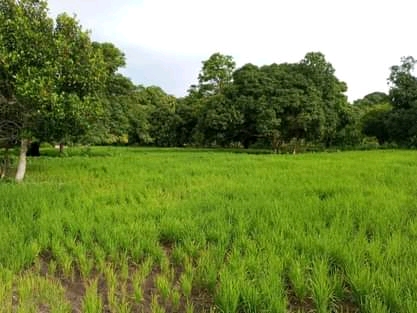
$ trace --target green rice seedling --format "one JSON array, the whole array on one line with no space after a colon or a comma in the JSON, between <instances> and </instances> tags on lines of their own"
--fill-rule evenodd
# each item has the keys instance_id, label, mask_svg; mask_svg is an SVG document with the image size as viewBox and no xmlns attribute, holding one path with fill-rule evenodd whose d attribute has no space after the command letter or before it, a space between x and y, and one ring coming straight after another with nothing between
<instances>
[{"instance_id":1,"label":"green rice seedling","mask_svg":"<svg viewBox=\"0 0 417 313\"><path fill-rule=\"evenodd\" d=\"M35 259L33 263L33 270L37 273L41 273L42 271L42 263L40 258L39 257Z\"/></svg>"},{"instance_id":2,"label":"green rice seedling","mask_svg":"<svg viewBox=\"0 0 417 313\"><path fill-rule=\"evenodd\" d=\"M165 311L163 307L161 307L158 301L158 295L154 294L153 293L151 300L151 309L152 313L165 313Z\"/></svg>"},{"instance_id":3,"label":"green rice seedling","mask_svg":"<svg viewBox=\"0 0 417 313\"><path fill-rule=\"evenodd\" d=\"M187 257L187 255L182 246L178 245L174 248L172 252L172 256L171 256L173 264L177 266L182 265Z\"/></svg>"},{"instance_id":4,"label":"green rice seedling","mask_svg":"<svg viewBox=\"0 0 417 313\"><path fill-rule=\"evenodd\" d=\"M369 267L365 266L361 266L360 264L356 262L352 264L352 267L347 274L349 285L352 290L355 303L364 303L364 297L368 294L370 290L375 290L375 285L373 281L372 273Z\"/></svg>"},{"instance_id":5,"label":"green rice seedling","mask_svg":"<svg viewBox=\"0 0 417 313\"><path fill-rule=\"evenodd\" d=\"M106 265L106 255L103 249L99 246L95 246L94 248L94 252L93 253L96 266L96 267L99 271L103 271Z\"/></svg>"},{"instance_id":6,"label":"green rice seedling","mask_svg":"<svg viewBox=\"0 0 417 313\"><path fill-rule=\"evenodd\" d=\"M68 255L70 254L67 254L63 255L61 260L60 263L61 269L62 267L63 275L68 278L73 276L73 261L72 256Z\"/></svg>"},{"instance_id":7,"label":"green rice seedling","mask_svg":"<svg viewBox=\"0 0 417 313\"><path fill-rule=\"evenodd\" d=\"M143 277L141 272L140 271L136 271L134 274L132 281L133 287L134 296L135 302L140 303L143 301L143 297L142 284L144 280L144 277Z\"/></svg>"},{"instance_id":8,"label":"green rice seedling","mask_svg":"<svg viewBox=\"0 0 417 313\"><path fill-rule=\"evenodd\" d=\"M193 280L192 275L184 273L183 273L180 278L180 283L182 292L187 299L189 299L190 298L193 284Z\"/></svg>"},{"instance_id":9,"label":"green rice seedling","mask_svg":"<svg viewBox=\"0 0 417 313\"><path fill-rule=\"evenodd\" d=\"M201 249L200 244L202 243L197 242L194 240L190 238L185 238L182 242L182 246L185 252L189 257L193 258L197 258L199 254Z\"/></svg>"},{"instance_id":10,"label":"green rice seedling","mask_svg":"<svg viewBox=\"0 0 417 313\"><path fill-rule=\"evenodd\" d=\"M388 313L392 312L387 307L379 298L374 295L369 295L371 296L366 296L365 299L364 304L363 302L364 309L363 311L367 313Z\"/></svg>"},{"instance_id":11,"label":"green rice seedling","mask_svg":"<svg viewBox=\"0 0 417 313\"><path fill-rule=\"evenodd\" d=\"M172 289L170 295L171 295L170 300L171 298L171 301L174 311L178 311L180 306L181 295L177 288L173 288L175 289Z\"/></svg>"},{"instance_id":12,"label":"green rice seedling","mask_svg":"<svg viewBox=\"0 0 417 313\"><path fill-rule=\"evenodd\" d=\"M127 282L120 282L119 285L119 297L122 303L123 302L127 302L130 296L128 290Z\"/></svg>"},{"instance_id":13,"label":"green rice seedling","mask_svg":"<svg viewBox=\"0 0 417 313\"><path fill-rule=\"evenodd\" d=\"M18 287L16 298L19 312L38 312L42 307L52 312L58 312L67 313L71 312L71 308L66 302L63 288L56 282L51 280L31 273L27 273L19 277L16 283ZM16 311L13 308L10 312Z\"/></svg>"},{"instance_id":14,"label":"green rice seedling","mask_svg":"<svg viewBox=\"0 0 417 313\"><path fill-rule=\"evenodd\" d=\"M262 311L262 307L263 299L262 295L255 286L254 286L249 282L245 282L245 283L241 285L246 286L240 290L241 294L242 303L243 309L244 312L251 313L257 313Z\"/></svg>"},{"instance_id":15,"label":"green rice seedling","mask_svg":"<svg viewBox=\"0 0 417 313\"><path fill-rule=\"evenodd\" d=\"M57 261L57 262L61 267L62 263L62 262L68 255L66 248L63 245L60 240L56 239L52 241L51 246L51 253Z\"/></svg>"},{"instance_id":16,"label":"green rice seedling","mask_svg":"<svg viewBox=\"0 0 417 313\"><path fill-rule=\"evenodd\" d=\"M260 280L258 289L262 292L263 300L262 306L264 311L269 312L285 312L288 306L286 296L282 279L278 274L281 270L282 264L277 266L271 273L266 273L264 278Z\"/></svg>"},{"instance_id":17,"label":"green rice seedling","mask_svg":"<svg viewBox=\"0 0 417 313\"><path fill-rule=\"evenodd\" d=\"M93 269L94 265L93 260L84 254L82 254L78 256L78 261L81 275L83 276L81 277L87 278L89 277Z\"/></svg>"},{"instance_id":18,"label":"green rice seedling","mask_svg":"<svg viewBox=\"0 0 417 313\"><path fill-rule=\"evenodd\" d=\"M184 258L183 265L184 269L184 273L190 277L193 277L194 273L194 269L195 270L191 259L188 256Z\"/></svg>"},{"instance_id":19,"label":"green rice seedling","mask_svg":"<svg viewBox=\"0 0 417 313\"><path fill-rule=\"evenodd\" d=\"M170 262L167 256L163 256L160 260L160 262L159 263L162 274L167 275L170 273L170 268L171 270L170 263Z\"/></svg>"},{"instance_id":20,"label":"green rice seedling","mask_svg":"<svg viewBox=\"0 0 417 313\"><path fill-rule=\"evenodd\" d=\"M0 312L12 312L13 286L13 273L10 271L6 269L2 268L0 268Z\"/></svg>"},{"instance_id":21,"label":"green rice seedling","mask_svg":"<svg viewBox=\"0 0 417 313\"><path fill-rule=\"evenodd\" d=\"M172 284L175 276L174 269L171 265L170 260L168 256L164 255L161 259L159 263L161 273L166 279L168 284Z\"/></svg>"},{"instance_id":22,"label":"green rice seedling","mask_svg":"<svg viewBox=\"0 0 417 313\"><path fill-rule=\"evenodd\" d=\"M343 300L348 296L350 297L349 290L347 290L346 285L345 278L342 274L338 273L336 273L329 277L330 283L334 288L334 299L338 301Z\"/></svg>"},{"instance_id":23,"label":"green rice seedling","mask_svg":"<svg viewBox=\"0 0 417 313\"><path fill-rule=\"evenodd\" d=\"M168 279L165 275L161 274L156 277L156 286L161 296L162 300L162 301L166 302L168 299L170 295L171 287L171 285Z\"/></svg>"},{"instance_id":24,"label":"green rice seedling","mask_svg":"<svg viewBox=\"0 0 417 313\"><path fill-rule=\"evenodd\" d=\"M102 312L103 310L103 306L101 298L98 294L98 283L97 279L96 279L88 283L86 288L86 292L82 303L82 312L89 313L93 313Z\"/></svg>"},{"instance_id":25,"label":"green rice seedling","mask_svg":"<svg viewBox=\"0 0 417 313\"><path fill-rule=\"evenodd\" d=\"M146 258L144 262L140 265L140 267L138 271L139 274L142 279L142 280L146 278L151 272L153 267L153 259L151 258Z\"/></svg>"},{"instance_id":26,"label":"green rice seedling","mask_svg":"<svg viewBox=\"0 0 417 313\"><path fill-rule=\"evenodd\" d=\"M204 251L198 261L196 268L196 274L195 281L199 286L208 290L211 292L214 292L217 283L218 271L218 265L216 260L210 252Z\"/></svg>"},{"instance_id":27,"label":"green rice seedling","mask_svg":"<svg viewBox=\"0 0 417 313\"><path fill-rule=\"evenodd\" d=\"M185 312L188 313L194 313L194 306L192 302L188 301L186 303Z\"/></svg>"},{"instance_id":28,"label":"green rice seedling","mask_svg":"<svg viewBox=\"0 0 417 313\"><path fill-rule=\"evenodd\" d=\"M128 258L125 254L120 260L119 262L120 266L120 277L122 281L126 281L129 277L129 263Z\"/></svg>"},{"instance_id":29,"label":"green rice seedling","mask_svg":"<svg viewBox=\"0 0 417 313\"><path fill-rule=\"evenodd\" d=\"M114 312L123 313L131 313L131 311L130 306L128 302L122 302L118 304L117 305Z\"/></svg>"},{"instance_id":30,"label":"green rice seedling","mask_svg":"<svg viewBox=\"0 0 417 313\"><path fill-rule=\"evenodd\" d=\"M57 269L57 264L55 260L51 260L48 265L48 275L53 276L51 277L55 276Z\"/></svg>"},{"instance_id":31,"label":"green rice seedling","mask_svg":"<svg viewBox=\"0 0 417 313\"><path fill-rule=\"evenodd\" d=\"M377 273L379 277L378 289L382 299L384 299L384 304L388 307L389 311L394 312L404 312L405 310L404 306L405 300L404 302L400 300L402 295L401 287L398 283L397 278L386 277L381 273Z\"/></svg>"},{"instance_id":32,"label":"green rice seedling","mask_svg":"<svg viewBox=\"0 0 417 313\"><path fill-rule=\"evenodd\" d=\"M334 294L334 287L329 279L328 274L328 267L327 263L323 260L319 260L313 263L312 271L311 284L312 296L318 313L326 313L330 310L333 305L335 301Z\"/></svg>"},{"instance_id":33,"label":"green rice seedling","mask_svg":"<svg viewBox=\"0 0 417 313\"><path fill-rule=\"evenodd\" d=\"M130 299L128 292L126 283L122 283L120 287L120 295L119 300L114 309L115 312L125 313L129 313L130 312L129 297Z\"/></svg>"},{"instance_id":34,"label":"green rice seedling","mask_svg":"<svg viewBox=\"0 0 417 313\"><path fill-rule=\"evenodd\" d=\"M413 313L414 312L417 305L417 302L414 297L408 296L410 297L407 297L403 304L403 312L409 313Z\"/></svg>"},{"instance_id":35,"label":"green rice seedling","mask_svg":"<svg viewBox=\"0 0 417 313\"><path fill-rule=\"evenodd\" d=\"M217 291L216 296L216 302L222 312L227 313L233 313L237 312L239 306L240 294L240 287L239 281L236 280L236 276L234 274L227 271L222 271L220 274L220 287Z\"/></svg>"},{"instance_id":36,"label":"green rice seedling","mask_svg":"<svg viewBox=\"0 0 417 313\"><path fill-rule=\"evenodd\" d=\"M295 294L298 299L302 300L308 298L309 288L307 281L308 281L307 265L305 260L295 259L291 264L289 270L288 275L291 282L291 286L294 290Z\"/></svg>"},{"instance_id":37,"label":"green rice seedling","mask_svg":"<svg viewBox=\"0 0 417 313\"><path fill-rule=\"evenodd\" d=\"M106 280L107 286L107 297L109 304L110 307L114 309L117 304L117 296L118 284L118 280L115 269L114 269L112 265L110 265L105 269L104 274L104 276Z\"/></svg>"}]
</instances>

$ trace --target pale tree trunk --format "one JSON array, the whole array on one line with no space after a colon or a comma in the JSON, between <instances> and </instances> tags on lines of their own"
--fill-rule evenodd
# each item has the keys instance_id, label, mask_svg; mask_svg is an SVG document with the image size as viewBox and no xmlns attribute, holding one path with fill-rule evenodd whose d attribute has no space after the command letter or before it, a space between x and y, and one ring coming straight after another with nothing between
<instances>
[{"instance_id":1,"label":"pale tree trunk","mask_svg":"<svg viewBox=\"0 0 417 313\"><path fill-rule=\"evenodd\" d=\"M26 158L26 154L28 149L29 141L28 139L22 139L21 141L21 145L20 152L18 168L16 174L16 178L15 178L18 183L22 182L24 178L26 170L26 162L27 164Z\"/></svg>"}]
</instances>

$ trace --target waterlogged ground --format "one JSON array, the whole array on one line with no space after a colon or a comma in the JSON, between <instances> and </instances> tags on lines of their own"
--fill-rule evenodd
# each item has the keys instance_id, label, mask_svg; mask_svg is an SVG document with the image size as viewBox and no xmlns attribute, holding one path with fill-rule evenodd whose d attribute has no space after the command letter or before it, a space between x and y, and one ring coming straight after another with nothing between
<instances>
[{"instance_id":1,"label":"waterlogged ground","mask_svg":"<svg viewBox=\"0 0 417 313\"><path fill-rule=\"evenodd\" d=\"M0 312L320 312L415 312L417 305L417 157L416 151L382 151L327 153L296 155L256 155L209 151L112 148L69 150L66 157L57 157L55 152L47 151L47 156L29 160L27 179L24 184L0 183Z\"/></svg>"}]
</instances>

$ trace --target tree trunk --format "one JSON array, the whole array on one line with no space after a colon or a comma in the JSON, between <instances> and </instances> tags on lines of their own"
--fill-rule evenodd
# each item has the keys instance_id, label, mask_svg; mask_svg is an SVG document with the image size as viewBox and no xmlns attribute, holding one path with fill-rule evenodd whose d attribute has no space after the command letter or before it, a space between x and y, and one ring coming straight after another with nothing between
<instances>
[{"instance_id":1,"label":"tree trunk","mask_svg":"<svg viewBox=\"0 0 417 313\"><path fill-rule=\"evenodd\" d=\"M64 150L64 145L65 144L61 143L59 145L59 151L60 155L62 155Z\"/></svg>"},{"instance_id":2,"label":"tree trunk","mask_svg":"<svg viewBox=\"0 0 417 313\"><path fill-rule=\"evenodd\" d=\"M37 141L33 142L31 142L28 149L27 156L35 157L39 157L40 155L40 143Z\"/></svg>"},{"instance_id":3,"label":"tree trunk","mask_svg":"<svg viewBox=\"0 0 417 313\"><path fill-rule=\"evenodd\" d=\"M250 139L248 138L244 138L242 143L244 148L245 149L249 149L250 145Z\"/></svg>"},{"instance_id":4,"label":"tree trunk","mask_svg":"<svg viewBox=\"0 0 417 313\"><path fill-rule=\"evenodd\" d=\"M0 179L4 179L6 177L9 166L10 161L9 158L9 149L7 146L5 149L3 161L2 167L0 169Z\"/></svg>"},{"instance_id":5,"label":"tree trunk","mask_svg":"<svg viewBox=\"0 0 417 313\"><path fill-rule=\"evenodd\" d=\"M21 145L20 152L18 168L16 173L16 177L15 178L18 183L22 182L24 178L26 170L26 163L27 163L26 159L26 155L28 148L29 140L27 139L22 139L21 141Z\"/></svg>"}]
</instances>

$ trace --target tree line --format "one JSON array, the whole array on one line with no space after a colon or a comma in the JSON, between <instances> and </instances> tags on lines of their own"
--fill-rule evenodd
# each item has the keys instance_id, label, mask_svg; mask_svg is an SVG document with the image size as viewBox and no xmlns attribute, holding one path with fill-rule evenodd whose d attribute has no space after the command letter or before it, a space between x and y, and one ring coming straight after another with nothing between
<instances>
[{"instance_id":1,"label":"tree line","mask_svg":"<svg viewBox=\"0 0 417 313\"><path fill-rule=\"evenodd\" d=\"M389 93L374 92L350 104L346 96L347 85L336 77L334 68L321 52L308 52L300 62L263 65L245 64L239 69L231 56L215 53L203 62L197 84L191 86L186 97L177 98L166 93L160 87L136 85L127 77L119 73L119 69L126 65L125 54L113 44L94 42L75 17L63 13L52 19L48 14L47 2L42 0L0 0L0 144L6 155L0 174L6 175L8 149L20 145L20 158L16 178L19 182L23 179L26 166L26 153L31 143L44 142L59 145L62 151L64 144L86 143L91 144L120 144L151 145L163 147L201 146L220 147L260 147L280 151L304 149L308 147L323 148L346 146L354 147L366 142L413 147L417 145L417 79L414 72L416 61L413 57L402 58L400 65L393 66L388 81L390 86Z\"/></svg>"}]
</instances>

